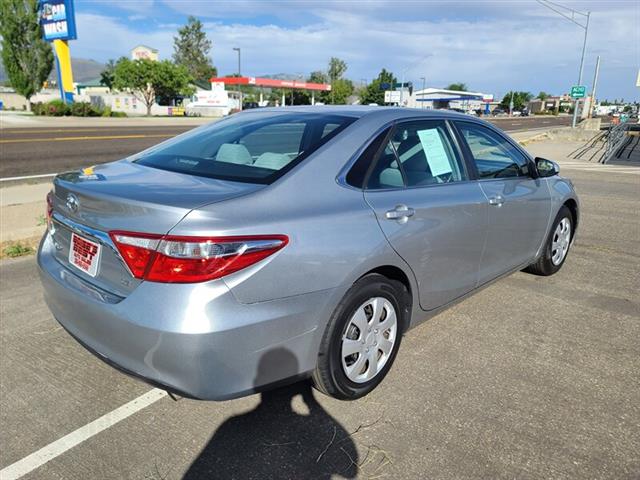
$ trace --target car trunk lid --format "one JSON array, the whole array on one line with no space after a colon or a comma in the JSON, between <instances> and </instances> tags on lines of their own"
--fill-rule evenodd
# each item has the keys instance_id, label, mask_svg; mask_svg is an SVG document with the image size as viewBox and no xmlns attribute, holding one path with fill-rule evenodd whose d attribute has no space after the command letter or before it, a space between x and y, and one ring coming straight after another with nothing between
<instances>
[{"instance_id":1,"label":"car trunk lid","mask_svg":"<svg viewBox=\"0 0 640 480\"><path fill-rule=\"evenodd\" d=\"M109 232L115 230L159 234L166 234L193 209L250 193L264 187L261 185L226 181L200 177L147 167L125 160L77 171L64 173L55 177L52 202L53 216L51 231L55 246L57 260L83 279L107 291L123 297L129 294L140 282L131 275L109 236ZM83 269L76 266L70 253L73 248L73 237L74 233L90 243L76 239L75 248L91 248L91 241L98 245L97 269Z\"/></svg>"}]
</instances>

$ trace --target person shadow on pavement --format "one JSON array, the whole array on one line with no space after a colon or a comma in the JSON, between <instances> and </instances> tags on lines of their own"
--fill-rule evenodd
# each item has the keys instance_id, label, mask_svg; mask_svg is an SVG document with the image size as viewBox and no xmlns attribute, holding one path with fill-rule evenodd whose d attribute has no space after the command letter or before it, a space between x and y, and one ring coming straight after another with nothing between
<instances>
[{"instance_id":1,"label":"person shadow on pavement","mask_svg":"<svg viewBox=\"0 0 640 480\"><path fill-rule=\"evenodd\" d=\"M251 479L301 479L356 478L358 467L358 454L355 444L344 427L317 403L308 380L274 390L261 393L261 402L256 408L246 413L229 418L217 430L184 475L184 480L207 479L223 480L230 479L246 480ZM261 358L254 385L264 385L263 380L269 380L274 364L286 365L287 372L297 373L297 360L294 354L282 347L268 352ZM292 403L297 396L300 396L309 413L300 414L294 410Z\"/></svg>"}]
</instances>

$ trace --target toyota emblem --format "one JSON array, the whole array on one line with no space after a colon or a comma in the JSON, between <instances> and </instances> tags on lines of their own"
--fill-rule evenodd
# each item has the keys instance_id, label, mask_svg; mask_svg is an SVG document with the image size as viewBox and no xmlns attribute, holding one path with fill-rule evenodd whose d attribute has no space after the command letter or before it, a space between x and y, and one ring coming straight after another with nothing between
<instances>
[{"instance_id":1,"label":"toyota emblem","mask_svg":"<svg viewBox=\"0 0 640 480\"><path fill-rule=\"evenodd\" d=\"M66 198L66 206L68 210L74 213L78 212L79 206L79 201L76 195L69 193Z\"/></svg>"}]
</instances>

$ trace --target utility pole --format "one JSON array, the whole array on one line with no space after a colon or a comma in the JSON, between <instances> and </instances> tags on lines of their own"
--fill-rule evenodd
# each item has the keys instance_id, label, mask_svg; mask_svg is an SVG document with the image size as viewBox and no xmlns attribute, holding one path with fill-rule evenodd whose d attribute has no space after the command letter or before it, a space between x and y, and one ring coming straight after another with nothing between
<instances>
[{"instance_id":1,"label":"utility pole","mask_svg":"<svg viewBox=\"0 0 640 480\"><path fill-rule=\"evenodd\" d=\"M592 113L595 106L596 98L596 91L600 65L600 56L598 55L597 57L595 70L593 83L592 90L590 106L588 114L588 118L592 118Z\"/></svg>"},{"instance_id":2,"label":"utility pole","mask_svg":"<svg viewBox=\"0 0 640 480\"><path fill-rule=\"evenodd\" d=\"M422 94L421 109L424 109L424 105L425 101L424 102L425 95L424 91L425 89L426 81L426 77L422 77L420 78L422 81Z\"/></svg>"},{"instance_id":3,"label":"utility pole","mask_svg":"<svg viewBox=\"0 0 640 480\"><path fill-rule=\"evenodd\" d=\"M513 112L514 104L513 98L514 96L514 92L512 89L511 94L509 108L509 116L511 117Z\"/></svg>"},{"instance_id":4,"label":"utility pole","mask_svg":"<svg viewBox=\"0 0 640 480\"><path fill-rule=\"evenodd\" d=\"M241 49L238 47L233 47L233 51L237 51L238 57L238 77L241 77ZM239 94L239 109L241 112L243 108L242 95L242 91L240 90L240 86L238 86Z\"/></svg>"},{"instance_id":5,"label":"utility pole","mask_svg":"<svg viewBox=\"0 0 640 480\"><path fill-rule=\"evenodd\" d=\"M588 31L590 16L590 12L584 13L548 0L537 0L540 4L553 11L575 24L584 29L584 37L581 57L578 81L578 85L582 84L583 71ZM580 101L579 99L575 99L574 109L572 123L572 128L576 127L577 114ZM586 22L584 25L575 19L577 15L584 17L586 17ZM557 9L564 9L564 12L560 10Z\"/></svg>"}]
</instances>

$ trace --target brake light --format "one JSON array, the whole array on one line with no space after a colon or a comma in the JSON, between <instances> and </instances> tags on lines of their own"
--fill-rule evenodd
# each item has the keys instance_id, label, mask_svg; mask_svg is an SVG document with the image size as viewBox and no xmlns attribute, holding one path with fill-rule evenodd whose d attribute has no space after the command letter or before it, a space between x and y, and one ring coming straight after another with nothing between
<instances>
[{"instance_id":1,"label":"brake light","mask_svg":"<svg viewBox=\"0 0 640 480\"><path fill-rule=\"evenodd\" d=\"M115 231L109 233L131 272L136 278L163 283L192 283L216 279L245 268L256 263L283 248L288 242L288 237L281 235L240 236L232 237L206 237L166 236Z\"/></svg>"}]
</instances>

